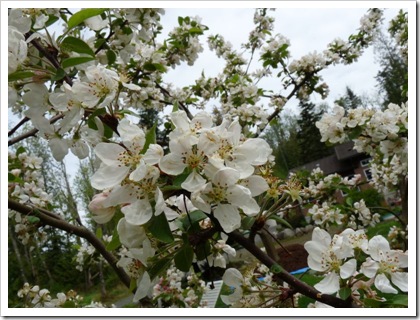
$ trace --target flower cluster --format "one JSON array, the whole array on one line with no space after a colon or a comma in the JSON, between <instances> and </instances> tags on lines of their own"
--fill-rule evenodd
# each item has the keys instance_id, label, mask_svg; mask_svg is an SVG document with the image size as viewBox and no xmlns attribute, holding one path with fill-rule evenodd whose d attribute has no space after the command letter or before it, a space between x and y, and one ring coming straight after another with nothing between
<instances>
[{"instance_id":1,"label":"flower cluster","mask_svg":"<svg viewBox=\"0 0 420 320\"><path fill-rule=\"evenodd\" d=\"M207 288L205 282L199 278L197 274L187 274L180 271L173 266L167 270L165 276L161 277L153 288L153 298L159 307L176 307L189 308L206 307L207 301L201 299Z\"/></svg>"},{"instance_id":2,"label":"flower cluster","mask_svg":"<svg viewBox=\"0 0 420 320\"><path fill-rule=\"evenodd\" d=\"M45 208L52 200L52 196L45 191L44 179L40 171L42 163L42 158L30 155L22 148L20 153L9 153L9 183L8 187L10 196L17 199L20 203L25 204L29 203L41 208Z\"/></svg>"},{"instance_id":3,"label":"flower cluster","mask_svg":"<svg viewBox=\"0 0 420 320\"><path fill-rule=\"evenodd\" d=\"M23 287L18 291L17 296L22 299L25 307L38 308L67 308L71 307L98 308L102 308L106 307L102 303L93 301L88 305L83 305L83 297L79 296L74 290L70 290L66 293L60 292L56 294L56 298L52 298L49 289L42 289L37 285L32 286L26 282Z\"/></svg>"},{"instance_id":4,"label":"flower cluster","mask_svg":"<svg viewBox=\"0 0 420 320\"><path fill-rule=\"evenodd\" d=\"M186 61L188 65L193 65L199 54L204 49L198 39L198 35L202 35L204 31L208 29L205 25L201 24L201 18L197 17L191 18L192 17L179 18L179 26L169 33L169 39L167 45L167 52L166 56L168 60L168 64L175 68L175 65L179 65L182 61Z\"/></svg>"},{"instance_id":5,"label":"flower cluster","mask_svg":"<svg viewBox=\"0 0 420 320\"><path fill-rule=\"evenodd\" d=\"M308 261L308 266L313 270L326 274L325 278L315 285L316 289L323 293L334 294L344 287L352 288L352 294L361 295L363 290L367 291L367 288L357 285L359 281L366 279L372 279L370 287L373 283L378 291L385 293L398 293L397 288L403 292L408 292L408 279L407 274L404 270L407 266L407 253L400 250L391 250L388 241L382 236L378 235L369 240L363 230L355 231L349 228L331 238L329 233L317 227L313 230L312 240L305 243L304 247L309 252ZM360 274L364 275L361 279Z\"/></svg>"},{"instance_id":6,"label":"flower cluster","mask_svg":"<svg viewBox=\"0 0 420 320\"><path fill-rule=\"evenodd\" d=\"M371 167L373 179L373 184L380 190L385 191L396 186L402 177L407 176L408 162L408 137L407 133L408 129L408 114L407 105L398 106L394 104L390 104L384 111L359 108L350 110L345 115L345 110L339 106L334 107L333 114L326 114L316 124L320 131L322 136L322 141L328 141L332 143L339 143L343 142L350 136L356 136L353 140L355 144L354 147L358 152L369 154L372 158Z\"/></svg>"},{"instance_id":7,"label":"flower cluster","mask_svg":"<svg viewBox=\"0 0 420 320\"><path fill-rule=\"evenodd\" d=\"M231 291L229 295L221 295L221 299L226 305L237 308L242 307L272 307L281 305L283 301L283 293L287 292L289 288L281 286L273 279L273 275L266 266L259 264L249 266L246 270L239 271L238 269L232 268L227 269L224 274L223 279L224 284L230 287Z\"/></svg>"}]
</instances>

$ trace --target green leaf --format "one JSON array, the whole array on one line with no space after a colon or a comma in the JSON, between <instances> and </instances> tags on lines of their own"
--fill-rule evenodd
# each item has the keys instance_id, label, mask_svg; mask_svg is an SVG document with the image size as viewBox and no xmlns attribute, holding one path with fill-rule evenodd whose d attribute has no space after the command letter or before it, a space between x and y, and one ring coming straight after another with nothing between
<instances>
[{"instance_id":1,"label":"green leaf","mask_svg":"<svg viewBox=\"0 0 420 320\"><path fill-rule=\"evenodd\" d=\"M78 25L87 19L101 14L107 9L103 8L88 8L77 12L70 17L67 25L69 30Z\"/></svg>"},{"instance_id":2,"label":"green leaf","mask_svg":"<svg viewBox=\"0 0 420 320\"><path fill-rule=\"evenodd\" d=\"M395 294L397 295L393 295L391 298L387 298L387 300L386 304L392 305L396 305L401 306L408 307L408 295L404 294Z\"/></svg>"},{"instance_id":3,"label":"green leaf","mask_svg":"<svg viewBox=\"0 0 420 320\"><path fill-rule=\"evenodd\" d=\"M112 50L108 50L106 51L107 61L108 59L108 64L113 64L116 60L117 57L114 51Z\"/></svg>"},{"instance_id":4,"label":"green leaf","mask_svg":"<svg viewBox=\"0 0 420 320\"><path fill-rule=\"evenodd\" d=\"M158 71L162 72L166 72L166 67L163 65L158 63L154 63L148 62L143 65L144 69L151 72Z\"/></svg>"},{"instance_id":5,"label":"green leaf","mask_svg":"<svg viewBox=\"0 0 420 320\"><path fill-rule=\"evenodd\" d=\"M114 132L108 125L104 123L104 137L108 139L112 138Z\"/></svg>"},{"instance_id":6,"label":"green leaf","mask_svg":"<svg viewBox=\"0 0 420 320\"><path fill-rule=\"evenodd\" d=\"M38 217L32 216L28 216L26 217L29 223L34 224L40 222L40 219Z\"/></svg>"},{"instance_id":7,"label":"green leaf","mask_svg":"<svg viewBox=\"0 0 420 320\"><path fill-rule=\"evenodd\" d=\"M85 63L96 59L93 57L72 57L74 58L69 58L62 61L62 67L65 68L71 67L77 65Z\"/></svg>"},{"instance_id":8,"label":"green leaf","mask_svg":"<svg viewBox=\"0 0 420 320\"><path fill-rule=\"evenodd\" d=\"M182 25L184 20L183 17L179 16L178 18L178 22L180 26Z\"/></svg>"},{"instance_id":9,"label":"green leaf","mask_svg":"<svg viewBox=\"0 0 420 320\"><path fill-rule=\"evenodd\" d=\"M151 144L155 144L156 142L156 136L157 120L154 124L148 131L145 135L145 144L141 152L141 154L145 154Z\"/></svg>"},{"instance_id":10,"label":"green leaf","mask_svg":"<svg viewBox=\"0 0 420 320\"><path fill-rule=\"evenodd\" d=\"M153 265L151 267L148 271L151 280L152 280L167 270L167 269L170 265L172 261L171 257L166 257L161 259Z\"/></svg>"},{"instance_id":11,"label":"green leaf","mask_svg":"<svg viewBox=\"0 0 420 320\"><path fill-rule=\"evenodd\" d=\"M348 135L349 139L353 140L354 139L358 138L361 134L363 130L362 127L358 126L356 126Z\"/></svg>"},{"instance_id":12,"label":"green leaf","mask_svg":"<svg viewBox=\"0 0 420 320\"><path fill-rule=\"evenodd\" d=\"M347 206L348 204L351 208L353 205L353 199L350 197L346 197L346 201L345 199Z\"/></svg>"},{"instance_id":13,"label":"green leaf","mask_svg":"<svg viewBox=\"0 0 420 320\"><path fill-rule=\"evenodd\" d=\"M203 260L210 254L211 250L211 246L209 240L208 240L203 243L200 244L195 247L195 253L198 261Z\"/></svg>"},{"instance_id":14,"label":"green leaf","mask_svg":"<svg viewBox=\"0 0 420 320\"><path fill-rule=\"evenodd\" d=\"M66 72L63 70L65 69L59 68L54 76L51 77L51 80L56 81L58 81L62 79L66 76Z\"/></svg>"},{"instance_id":15,"label":"green leaf","mask_svg":"<svg viewBox=\"0 0 420 320\"><path fill-rule=\"evenodd\" d=\"M367 298L363 300L365 306L371 308L380 308L382 306L383 302L373 299L369 298Z\"/></svg>"},{"instance_id":16,"label":"green leaf","mask_svg":"<svg viewBox=\"0 0 420 320\"><path fill-rule=\"evenodd\" d=\"M117 228L115 228L112 236L112 240L108 243L106 247L107 251L112 251L120 247L121 243L119 238L119 234L118 233Z\"/></svg>"},{"instance_id":17,"label":"green leaf","mask_svg":"<svg viewBox=\"0 0 420 320\"><path fill-rule=\"evenodd\" d=\"M314 299L301 295L303 296L299 296L298 303L298 307L301 308L307 308L310 303L314 303L315 301Z\"/></svg>"},{"instance_id":18,"label":"green leaf","mask_svg":"<svg viewBox=\"0 0 420 320\"><path fill-rule=\"evenodd\" d=\"M78 38L70 36L68 36L62 41L60 45L62 49L71 51L79 53L87 54L93 57L95 56L94 52L93 51L89 46L89 45L82 40Z\"/></svg>"},{"instance_id":19,"label":"green leaf","mask_svg":"<svg viewBox=\"0 0 420 320\"><path fill-rule=\"evenodd\" d=\"M17 71L8 75L8 82L16 81L19 80L27 78L34 76L34 72L30 71Z\"/></svg>"},{"instance_id":20,"label":"green leaf","mask_svg":"<svg viewBox=\"0 0 420 320\"><path fill-rule=\"evenodd\" d=\"M97 228L96 233L96 237L100 239L102 238L103 233L102 228L98 227L100 228Z\"/></svg>"},{"instance_id":21,"label":"green leaf","mask_svg":"<svg viewBox=\"0 0 420 320\"><path fill-rule=\"evenodd\" d=\"M192 35L201 35L203 34L203 30L201 30L201 29L197 27L192 27L194 28L191 28L187 31Z\"/></svg>"},{"instance_id":22,"label":"green leaf","mask_svg":"<svg viewBox=\"0 0 420 320\"><path fill-rule=\"evenodd\" d=\"M106 39L102 38L100 38L96 40L94 44L94 47L97 48L101 47L106 41Z\"/></svg>"},{"instance_id":23,"label":"green leaf","mask_svg":"<svg viewBox=\"0 0 420 320\"><path fill-rule=\"evenodd\" d=\"M284 269L278 264L273 264L270 269L271 272L275 274L281 273Z\"/></svg>"},{"instance_id":24,"label":"green leaf","mask_svg":"<svg viewBox=\"0 0 420 320\"><path fill-rule=\"evenodd\" d=\"M352 291L351 292L351 288L345 287L343 288L341 288L338 292L341 299L346 300L350 295Z\"/></svg>"},{"instance_id":25,"label":"green leaf","mask_svg":"<svg viewBox=\"0 0 420 320\"><path fill-rule=\"evenodd\" d=\"M98 115L106 114L106 110L105 108L102 108L95 110L89 117L87 121L88 125L88 127L94 130L98 130L98 128L95 122L95 117L100 116Z\"/></svg>"},{"instance_id":26,"label":"green leaf","mask_svg":"<svg viewBox=\"0 0 420 320\"><path fill-rule=\"evenodd\" d=\"M277 222L287 227L288 228L293 229L293 228L290 224L289 222L282 218L278 216L274 215L270 216L269 219L275 220Z\"/></svg>"},{"instance_id":27,"label":"green leaf","mask_svg":"<svg viewBox=\"0 0 420 320\"><path fill-rule=\"evenodd\" d=\"M17 156L25 152L26 152L26 151L25 147L21 146L17 149L16 153L16 157Z\"/></svg>"},{"instance_id":28,"label":"green leaf","mask_svg":"<svg viewBox=\"0 0 420 320\"><path fill-rule=\"evenodd\" d=\"M50 17L49 18L45 24L45 27L47 27L53 24L60 19L59 18L59 17L56 16L52 14L48 16Z\"/></svg>"},{"instance_id":29,"label":"green leaf","mask_svg":"<svg viewBox=\"0 0 420 320\"><path fill-rule=\"evenodd\" d=\"M207 215L203 212L199 210L195 210L195 211L189 213L189 214L182 217L178 220L182 223L184 230L189 230L189 228L193 225L206 218L207 218Z\"/></svg>"},{"instance_id":30,"label":"green leaf","mask_svg":"<svg viewBox=\"0 0 420 320\"><path fill-rule=\"evenodd\" d=\"M175 265L178 269L182 271L187 272L189 271L192 264L193 259L194 255L193 249L189 243L187 243L189 242L185 243L174 257Z\"/></svg>"},{"instance_id":31,"label":"green leaf","mask_svg":"<svg viewBox=\"0 0 420 320\"><path fill-rule=\"evenodd\" d=\"M154 236L159 240L166 243L170 243L174 241L174 238L169 226L169 224L166 218L165 214L161 213L161 214L152 218L150 223L148 227L149 230L152 234Z\"/></svg>"},{"instance_id":32,"label":"green leaf","mask_svg":"<svg viewBox=\"0 0 420 320\"><path fill-rule=\"evenodd\" d=\"M67 301L63 304L60 306L63 308L76 308L75 302L73 301L67 300L69 301Z\"/></svg>"},{"instance_id":33,"label":"green leaf","mask_svg":"<svg viewBox=\"0 0 420 320\"><path fill-rule=\"evenodd\" d=\"M247 230L249 230L251 228L255 221L255 217L251 217L247 216L246 217L242 219L241 225L242 229Z\"/></svg>"}]
</instances>

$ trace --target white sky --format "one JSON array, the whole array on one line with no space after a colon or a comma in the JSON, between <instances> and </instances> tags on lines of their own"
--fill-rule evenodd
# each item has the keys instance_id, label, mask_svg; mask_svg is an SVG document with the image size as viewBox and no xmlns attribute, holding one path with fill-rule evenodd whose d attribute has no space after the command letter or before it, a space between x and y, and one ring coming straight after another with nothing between
<instances>
[{"instance_id":1,"label":"white sky","mask_svg":"<svg viewBox=\"0 0 420 320\"><path fill-rule=\"evenodd\" d=\"M331 8L307 9L277 8L276 11L269 11L268 15L275 17L275 26L273 35L279 33L288 38L291 44L290 48L291 56L290 62L310 52L316 51L321 52L326 49L326 45L338 37L347 40L349 35L356 32L360 25L359 20L366 12L367 8ZM249 33L254 28L253 17L255 10L250 8L196 9L167 9L162 19L162 24L167 32L166 25L177 25L177 16L198 16L202 18L202 23L210 29L205 33L205 37L211 34L222 34L226 40L231 42L234 48L241 52L241 44L247 41ZM356 63L346 66L340 65L331 67L321 72L324 80L330 87L330 95L325 101L332 105L334 100L344 94L347 85L357 94L375 95L377 91L375 79L379 66L375 61L373 47L369 47ZM208 49L207 41L204 45L205 51L201 53L193 68L185 64L169 72L163 79L180 87L194 83L194 79L198 78L203 70L207 76L215 76L223 69L224 62ZM276 90L281 86L280 79L273 77L260 82L266 88ZM389 21L397 14L398 9L390 8L385 11L385 17L384 26L388 26ZM255 56L253 65L254 69L262 66L258 63L259 55ZM322 102L319 95L315 94L311 96L313 102ZM292 101L289 110L298 103Z\"/></svg>"}]
</instances>

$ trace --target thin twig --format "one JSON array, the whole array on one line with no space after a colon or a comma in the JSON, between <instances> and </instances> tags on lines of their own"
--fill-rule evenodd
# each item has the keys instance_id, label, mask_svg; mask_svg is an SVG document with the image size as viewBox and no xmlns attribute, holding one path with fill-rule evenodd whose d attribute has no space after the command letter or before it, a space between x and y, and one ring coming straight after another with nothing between
<instances>
[{"instance_id":1,"label":"thin twig","mask_svg":"<svg viewBox=\"0 0 420 320\"><path fill-rule=\"evenodd\" d=\"M106 248L102 241L93 233L88 229L82 226L73 225L62 219L58 219L56 214L55 214L43 209L36 208L37 217L44 223L55 228L59 229L78 236L87 240L104 258L111 266L117 274L122 282L130 289L130 278L121 267L117 267L117 258L110 252ZM14 200L8 199L8 208L17 211L23 214L30 214L34 212L34 208L20 203Z\"/></svg>"},{"instance_id":2,"label":"thin twig","mask_svg":"<svg viewBox=\"0 0 420 320\"><path fill-rule=\"evenodd\" d=\"M35 128L21 135L16 137L9 140L8 141L8 145L9 147L20 141L32 136L35 136L39 130ZM50 124L52 124L65 116L62 114L54 116L50 120Z\"/></svg>"},{"instance_id":3,"label":"thin twig","mask_svg":"<svg viewBox=\"0 0 420 320\"><path fill-rule=\"evenodd\" d=\"M14 134L22 125L30 120L28 117L24 117L17 125L8 132L8 136L10 136Z\"/></svg>"}]
</instances>

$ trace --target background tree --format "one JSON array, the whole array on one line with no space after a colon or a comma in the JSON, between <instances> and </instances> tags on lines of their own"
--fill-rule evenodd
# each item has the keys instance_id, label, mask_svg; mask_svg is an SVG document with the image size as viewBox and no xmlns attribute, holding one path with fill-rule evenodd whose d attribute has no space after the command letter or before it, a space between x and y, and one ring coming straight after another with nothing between
<instances>
[{"instance_id":1,"label":"background tree","mask_svg":"<svg viewBox=\"0 0 420 320\"><path fill-rule=\"evenodd\" d=\"M358 107L361 107L363 103L362 98L357 95L347 86L345 90L345 94L335 101L334 101L337 105L341 106L346 110L354 109Z\"/></svg>"},{"instance_id":2,"label":"background tree","mask_svg":"<svg viewBox=\"0 0 420 320\"><path fill-rule=\"evenodd\" d=\"M382 106L385 107L392 103L399 105L407 101L407 96L403 95L404 87L407 82L408 72L408 65L402 56L398 46L393 39L383 33L380 33L375 42L375 51L380 67L380 69L376 77L378 83L379 91L383 96Z\"/></svg>"},{"instance_id":3,"label":"background tree","mask_svg":"<svg viewBox=\"0 0 420 320\"><path fill-rule=\"evenodd\" d=\"M321 135L315 123L322 118L322 114L326 112L328 108L327 104L316 105L308 101L301 101L299 105L300 110L299 117L297 121L298 129L296 137L299 150L298 166L324 157L332 153L333 149L329 147L323 142L321 142Z\"/></svg>"}]
</instances>

